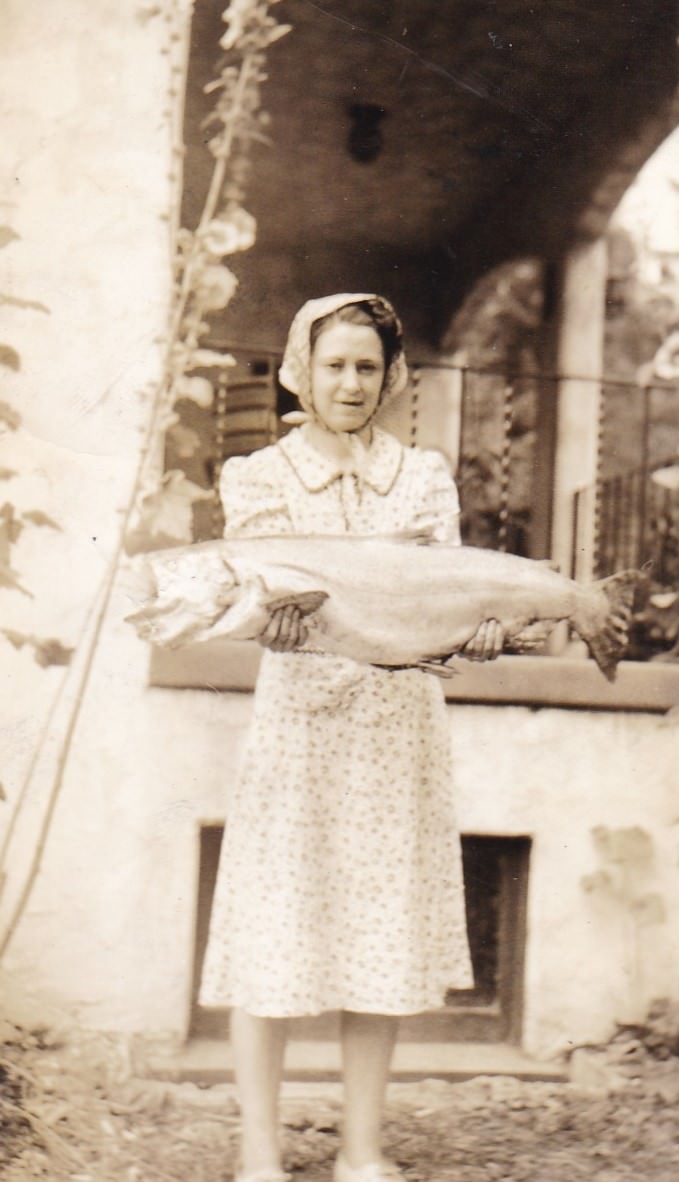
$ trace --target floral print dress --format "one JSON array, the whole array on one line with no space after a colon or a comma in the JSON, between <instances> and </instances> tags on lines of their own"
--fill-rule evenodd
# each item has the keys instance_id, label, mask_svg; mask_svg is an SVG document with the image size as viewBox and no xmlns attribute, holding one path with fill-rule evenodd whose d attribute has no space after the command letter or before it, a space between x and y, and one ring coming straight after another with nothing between
<instances>
[{"instance_id":1,"label":"floral print dress","mask_svg":"<svg viewBox=\"0 0 679 1182\"><path fill-rule=\"evenodd\" d=\"M413 669L392 671L312 652L264 653L256 689L253 715L238 779L228 797L227 816L200 992L201 1005L236 1005L261 1016L301 1016L337 1009L399 1015L439 1007L448 988L469 988L472 979L466 931L459 836L456 826L448 726L441 684L435 676ZM402 446L394 437L375 429L360 483L310 446L302 427L269 448L226 462L220 483L228 536L289 533L386 533L419 527L432 528L439 541L459 542L459 507L456 489L440 454Z\"/></svg>"}]
</instances>

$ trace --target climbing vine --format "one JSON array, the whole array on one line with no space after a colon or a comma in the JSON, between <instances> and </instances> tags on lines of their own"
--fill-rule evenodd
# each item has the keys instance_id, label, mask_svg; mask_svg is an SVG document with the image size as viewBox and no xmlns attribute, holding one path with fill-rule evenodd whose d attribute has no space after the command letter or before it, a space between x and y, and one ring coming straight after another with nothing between
<instances>
[{"instance_id":1,"label":"climbing vine","mask_svg":"<svg viewBox=\"0 0 679 1182\"><path fill-rule=\"evenodd\" d=\"M214 383L203 371L221 372L236 363L231 355L204 346L204 340L211 328L210 317L224 312L235 294L238 280L224 259L253 247L257 224L244 205L251 168L251 149L255 142L267 142L268 113L261 108L261 90L266 78L266 54L270 47L288 33L290 25L279 23L270 12L277 0L232 0L221 16L225 29L219 43L223 53L214 79L204 88L216 98L204 126L210 135L207 146L215 161L198 225L192 229L182 228L177 231L173 304L167 344L165 369L152 413L151 440L126 541L127 553L192 541L192 504L215 495L189 480L179 468L162 472L158 457L158 443L167 435L185 457L199 446L198 438L179 422L176 404L186 398L207 409L214 401ZM142 5L145 15L161 14L160 5Z\"/></svg>"},{"instance_id":2,"label":"climbing vine","mask_svg":"<svg viewBox=\"0 0 679 1182\"><path fill-rule=\"evenodd\" d=\"M20 572L15 568L13 551L25 529L35 528L60 529L59 524L41 509L19 511L9 496L5 499L0 492L0 588L32 598L32 592L22 582ZM0 634L16 648L32 647L36 661L43 666L68 664L72 651L55 638L41 638L0 626ZM0 292L0 305L48 314L48 308L38 301ZM0 400L0 432L15 431L21 426L21 414L5 400ZM21 368L21 357L17 350L5 340L0 345L0 366L17 373ZM19 235L9 225L0 225L0 249L8 247L19 240ZM16 470L8 467L0 467L0 485L4 486L19 474Z\"/></svg>"},{"instance_id":3,"label":"climbing vine","mask_svg":"<svg viewBox=\"0 0 679 1182\"><path fill-rule=\"evenodd\" d=\"M122 553L191 540L191 506L197 498L212 495L186 479L180 469L162 473L159 456L165 433L178 427L177 402L188 397L203 407L212 404L213 383L196 370L221 371L232 363L230 356L204 346L211 316L229 306L238 281L223 259L254 244L256 223L244 206L252 144L266 139L267 117L260 104L268 48L287 33L290 26L276 22L269 10L279 0L233 0L221 15L225 28L219 44L223 52L215 79L206 88L216 99L208 121L211 135L208 146L215 162L201 215L195 228L177 230L170 216L170 233L176 244L174 295L161 379L153 392L132 493L122 523L120 537L78 647L79 658L70 668L68 719L56 756L54 773L28 867L0 937L0 960L14 936L35 883L62 785ZM177 59L188 0L138 0L139 20L164 19L168 30L162 52L175 54L169 73L184 80L185 66ZM14 832L64 687L63 683L17 798L0 853L0 889L10 856ZM26 525L59 527L38 510L16 517L12 506L0 520L0 586L3 572L3 525L10 545ZM46 663L66 663L70 654L56 641L46 641L40 650ZM0 362L16 369L20 360L10 346L1 346ZM184 153L178 129L171 127L175 155ZM9 430L19 425L19 418L9 409L4 420ZM33 642L35 638L11 634L6 637L15 645ZM21 591L15 571L5 575L14 589Z\"/></svg>"}]
</instances>

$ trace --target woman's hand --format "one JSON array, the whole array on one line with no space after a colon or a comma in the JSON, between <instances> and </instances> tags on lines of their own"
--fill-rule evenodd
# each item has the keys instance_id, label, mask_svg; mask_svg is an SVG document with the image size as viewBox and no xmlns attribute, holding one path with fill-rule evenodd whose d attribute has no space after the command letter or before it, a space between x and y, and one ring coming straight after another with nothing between
<instances>
[{"instance_id":1,"label":"woman's hand","mask_svg":"<svg viewBox=\"0 0 679 1182\"><path fill-rule=\"evenodd\" d=\"M468 659L476 661L483 661L496 659L502 651L505 637L503 627L497 619L490 619L482 622L476 633L460 651L460 655Z\"/></svg>"},{"instance_id":2,"label":"woman's hand","mask_svg":"<svg viewBox=\"0 0 679 1182\"><path fill-rule=\"evenodd\" d=\"M304 644L307 638L308 632L302 621L302 615L299 607L291 604L274 610L268 625L257 639L259 643L275 652L286 652L294 650Z\"/></svg>"}]
</instances>

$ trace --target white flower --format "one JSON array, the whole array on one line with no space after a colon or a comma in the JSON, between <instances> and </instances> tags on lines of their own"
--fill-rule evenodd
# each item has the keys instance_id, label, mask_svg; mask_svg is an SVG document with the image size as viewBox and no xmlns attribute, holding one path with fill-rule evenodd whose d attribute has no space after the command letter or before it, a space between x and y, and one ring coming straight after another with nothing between
<instances>
[{"instance_id":1,"label":"white flower","mask_svg":"<svg viewBox=\"0 0 679 1182\"><path fill-rule=\"evenodd\" d=\"M291 25L279 25L266 14L266 8L260 5L258 0L232 0L228 7L224 11L221 18L228 27L219 42L222 48L228 51L235 48L248 33L257 32L260 38L260 45L269 45L287 34L291 29ZM279 0L272 0L273 4Z\"/></svg>"},{"instance_id":2,"label":"white flower","mask_svg":"<svg viewBox=\"0 0 679 1182\"><path fill-rule=\"evenodd\" d=\"M230 354L208 349L198 349L193 352L190 365L186 367L190 369L199 368L219 368L232 367L237 364L236 359Z\"/></svg>"},{"instance_id":3,"label":"white flower","mask_svg":"<svg viewBox=\"0 0 679 1182\"><path fill-rule=\"evenodd\" d=\"M180 459L187 459L192 457L199 451L201 444L201 440L199 434L194 430L181 423L172 428L168 435L168 439L177 455Z\"/></svg>"},{"instance_id":4,"label":"white flower","mask_svg":"<svg viewBox=\"0 0 679 1182\"><path fill-rule=\"evenodd\" d=\"M660 487L674 491L679 490L679 464L673 464L656 470L651 473L651 480Z\"/></svg>"},{"instance_id":5,"label":"white flower","mask_svg":"<svg viewBox=\"0 0 679 1182\"><path fill-rule=\"evenodd\" d=\"M208 265L198 277L194 290L195 298L202 310L207 311L216 311L225 308L232 298L236 290L238 281L235 275L226 267L222 265Z\"/></svg>"},{"instance_id":6,"label":"white flower","mask_svg":"<svg viewBox=\"0 0 679 1182\"><path fill-rule=\"evenodd\" d=\"M176 399L189 399L202 408L208 408L212 405L214 394L212 383L206 378L201 376L183 376L178 382L175 388Z\"/></svg>"},{"instance_id":7,"label":"white flower","mask_svg":"<svg viewBox=\"0 0 679 1182\"><path fill-rule=\"evenodd\" d=\"M240 206L234 205L223 212L221 216L212 220L208 225L201 237L205 249L212 255L218 257L251 248L255 242L256 232L256 222L253 216Z\"/></svg>"},{"instance_id":8,"label":"white flower","mask_svg":"<svg viewBox=\"0 0 679 1182\"><path fill-rule=\"evenodd\" d=\"M244 33L248 21L256 10L257 6L256 0L232 0L222 15L222 19L227 26L227 30L219 41L220 47L226 50L234 48Z\"/></svg>"},{"instance_id":9,"label":"white flower","mask_svg":"<svg viewBox=\"0 0 679 1182\"><path fill-rule=\"evenodd\" d=\"M652 364L656 376L665 381L674 381L679 375L679 330L673 330L657 351Z\"/></svg>"}]
</instances>

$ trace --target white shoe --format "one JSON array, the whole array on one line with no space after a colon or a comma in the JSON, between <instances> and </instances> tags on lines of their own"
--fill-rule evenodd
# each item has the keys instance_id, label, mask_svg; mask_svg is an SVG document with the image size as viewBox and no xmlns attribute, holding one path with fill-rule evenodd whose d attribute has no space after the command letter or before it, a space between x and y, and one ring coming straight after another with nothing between
<instances>
[{"instance_id":1,"label":"white shoe","mask_svg":"<svg viewBox=\"0 0 679 1182\"><path fill-rule=\"evenodd\" d=\"M357 1168L352 1168L343 1156L339 1155L335 1161L334 1172L334 1182L405 1182L404 1176L395 1164L382 1159Z\"/></svg>"}]
</instances>

